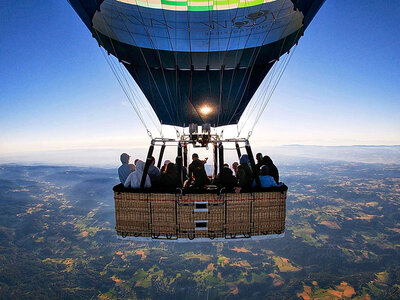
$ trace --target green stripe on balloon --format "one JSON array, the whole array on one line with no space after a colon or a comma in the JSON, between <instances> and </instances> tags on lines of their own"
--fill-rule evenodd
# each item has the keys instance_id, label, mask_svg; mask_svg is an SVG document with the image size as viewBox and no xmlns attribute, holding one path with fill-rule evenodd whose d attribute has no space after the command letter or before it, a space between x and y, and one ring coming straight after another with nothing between
<instances>
[{"instance_id":1,"label":"green stripe on balloon","mask_svg":"<svg viewBox=\"0 0 400 300\"><path fill-rule=\"evenodd\" d=\"M212 10L213 8L213 6L211 5L209 6L188 6L188 11L205 11Z\"/></svg>"},{"instance_id":2,"label":"green stripe on balloon","mask_svg":"<svg viewBox=\"0 0 400 300\"><path fill-rule=\"evenodd\" d=\"M187 1L178 2L178 1L165 0L161 0L161 3L166 5L181 6L187 6Z\"/></svg>"},{"instance_id":3,"label":"green stripe on balloon","mask_svg":"<svg viewBox=\"0 0 400 300\"><path fill-rule=\"evenodd\" d=\"M252 1L248 1L239 3L238 7L240 8L245 7L253 6L261 4L265 3L264 2L263 0L254 0Z\"/></svg>"},{"instance_id":4,"label":"green stripe on balloon","mask_svg":"<svg viewBox=\"0 0 400 300\"><path fill-rule=\"evenodd\" d=\"M219 1L214 1L214 5L229 5L238 4L239 2L239 0L221 0Z\"/></svg>"}]
</instances>

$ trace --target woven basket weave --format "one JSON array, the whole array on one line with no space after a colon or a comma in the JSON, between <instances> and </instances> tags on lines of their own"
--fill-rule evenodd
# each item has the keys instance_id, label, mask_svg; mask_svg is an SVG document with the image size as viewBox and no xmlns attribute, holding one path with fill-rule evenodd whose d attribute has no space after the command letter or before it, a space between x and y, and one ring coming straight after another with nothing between
<instances>
[{"instance_id":1,"label":"woven basket weave","mask_svg":"<svg viewBox=\"0 0 400 300\"><path fill-rule=\"evenodd\" d=\"M188 194L184 195L149 193L114 192L116 224L117 234L123 237L132 236L173 239L186 238L192 239L197 238L245 238L253 236L284 233L285 228L286 206L286 192L273 191L275 192L262 192L230 194Z\"/></svg>"}]
</instances>

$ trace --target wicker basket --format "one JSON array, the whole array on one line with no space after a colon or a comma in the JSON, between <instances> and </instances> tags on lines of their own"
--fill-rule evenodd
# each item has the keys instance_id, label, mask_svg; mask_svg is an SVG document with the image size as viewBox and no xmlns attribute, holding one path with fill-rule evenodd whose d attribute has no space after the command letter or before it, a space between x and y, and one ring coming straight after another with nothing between
<instances>
[{"instance_id":1,"label":"wicker basket","mask_svg":"<svg viewBox=\"0 0 400 300\"><path fill-rule=\"evenodd\" d=\"M286 203L286 190L282 191L274 191L232 194L189 194L183 195L151 193L114 192L115 205L116 227L117 234L123 237L130 236L150 237L154 239L203 238L222 238L229 239L283 233L285 229Z\"/></svg>"}]
</instances>

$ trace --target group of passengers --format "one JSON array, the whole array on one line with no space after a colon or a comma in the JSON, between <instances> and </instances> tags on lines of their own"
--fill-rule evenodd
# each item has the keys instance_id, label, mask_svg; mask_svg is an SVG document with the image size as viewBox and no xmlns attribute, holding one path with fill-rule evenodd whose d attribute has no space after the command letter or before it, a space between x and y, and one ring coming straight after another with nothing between
<instances>
[{"instance_id":1,"label":"group of passengers","mask_svg":"<svg viewBox=\"0 0 400 300\"><path fill-rule=\"evenodd\" d=\"M260 153L257 153L256 158L255 172L253 172L248 155L244 153L240 158L240 163L234 162L230 168L229 164L225 163L217 176L213 180L208 176L205 169L206 159L200 160L198 154L194 153L192 156L192 161L187 169L182 165L181 179L177 171L178 157L175 164L167 159L161 169L155 166L155 158L151 156L151 162L144 180L144 188L154 188L161 191L174 191L183 181L183 187L188 189L201 190L210 185L215 185L219 188L224 188L226 192L243 192L250 191L257 186L256 177L258 176L260 183L260 187L264 188L268 187L279 186L279 173L277 168L269 156L264 156ZM145 168L145 164L142 160L136 159L134 164L129 164L130 156L124 152L120 157L122 164L118 170L119 177L122 184L127 188L140 188L143 177L143 173Z\"/></svg>"}]
</instances>

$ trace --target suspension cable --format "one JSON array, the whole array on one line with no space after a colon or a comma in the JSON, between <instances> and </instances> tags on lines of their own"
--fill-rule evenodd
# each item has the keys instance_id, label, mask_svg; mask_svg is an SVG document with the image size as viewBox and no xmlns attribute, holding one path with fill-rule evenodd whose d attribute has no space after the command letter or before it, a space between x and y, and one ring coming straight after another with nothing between
<instances>
[{"instance_id":1,"label":"suspension cable","mask_svg":"<svg viewBox=\"0 0 400 300\"><path fill-rule=\"evenodd\" d=\"M276 88L282 77L282 76L286 69L295 51L293 50L297 49L295 47L288 56L288 58L284 63L284 65L282 69L281 69L277 79L274 84L269 94L266 99L267 99L259 111L255 120L251 128L251 131L253 131L255 127L263 113L273 94Z\"/></svg>"},{"instance_id":2,"label":"suspension cable","mask_svg":"<svg viewBox=\"0 0 400 300\"><path fill-rule=\"evenodd\" d=\"M134 83L135 83L130 75L126 76L126 69L122 68L121 64L118 64L121 70L121 73L131 93L133 98L137 100L147 114L149 118L153 123L158 130L162 137L162 125L158 119L154 122L154 116L148 112L150 111L146 107L148 103L146 99L146 104L143 102L142 97L139 96L136 88L132 88L128 81L127 77ZM160 95L168 114L171 118L170 112L161 94L159 89L146 58L141 47L137 44L123 18L124 17L126 18L125 14L123 14L117 9L115 9L123 22L125 26L126 30L129 34L134 44L138 47L141 54L151 77L157 90ZM162 64L159 50L154 44L147 29L146 28L146 33L149 39L153 46L153 48L157 50L158 56L163 74L164 79L164 83L167 85L165 76ZM171 99L171 97L168 86L166 86L169 103L170 108L172 108L174 103ZM138 107L134 107L135 111L141 120L144 122L143 117L140 113L140 109ZM111 46L112 46L115 55L118 59L118 55L112 40L109 36ZM102 15L105 24L109 27L108 30L110 31L111 27L108 23L103 14ZM113 74L118 77L116 70L118 69L114 66ZM132 105L135 106L134 101L127 96ZM144 22L144 19L139 9L138 8L138 12L142 18L142 22ZM123 85L122 81L120 76L118 80L121 86ZM127 88L123 87L125 94L127 94ZM179 132L176 126L173 126L176 132ZM170 40L171 48L173 51L173 46ZM117 5L113 4L112 6L116 8ZM100 42L101 40L96 30ZM105 48L103 42L102 44L103 48ZM144 127L147 129L147 126ZM177 69L177 62L176 67ZM165 21L165 15L164 18Z\"/></svg>"},{"instance_id":3,"label":"suspension cable","mask_svg":"<svg viewBox=\"0 0 400 300\"><path fill-rule=\"evenodd\" d=\"M235 99L238 95L239 91L240 91L245 79L248 72L250 70L244 89L239 102L230 119L229 122L230 123L235 115L240 106L242 101L249 82L255 65L259 54L264 43L272 29L283 7L287 0L284 0L279 10L276 19L274 16L274 19L269 28L262 42L260 47L256 47L254 48L250 59L251 65L246 69L245 74L243 77ZM289 21L286 26L290 23ZM282 35L283 33L285 31L282 31ZM255 52L257 54L254 56Z\"/></svg>"},{"instance_id":4,"label":"suspension cable","mask_svg":"<svg viewBox=\"0 0 400 300\"><path fill-rule=\"evenodd\" d=\"M130 96L120 78L115 68L110 61L110 59L106 53L100 49L103 55L111 69L113 73L120 85L125 94L131 105L135 111L146 130L146 131L150 131L149 130L146 123L143 118L140 112L137 108L135 104L130 97ZM95 29L94 31L97 33L97 32Z\"/></svg>"},{"instance_id":5,"label":"suspension cable","mask_svg":"<svg viewBox=\"0 0 400 300\"><path fill-rule=\"evenodd\" d=\"M266 99L260 103L262 103L261 108L258 113L255 121L249 133L251 135L254 128L257 123L270 99L286 68L288 63L290 60L294 52L294 49L289 55L284 58L284 63L279 67L281 67L277 73L279 75L275 81L275 71L274 69L271 77L270 75L271 80L268 81L268 85L266 90L262 94L261 89L255 101L258 104L260 100L258 99ZM264 98L269 89L269 87L273 79L274 81L273 86L267 98ZM248 120L245 119L244 123L242 127L238 132L238 136L240 135L241 131L244 127ZM287 37L285 37L285 41L282 44L279 56L281 55ZM301 27L297 32L295 39L297 41L298 36L301 31ZM290 22L288 22L285 27L285 30L282 31L282 35L286 29ZM259 56L260 48L257 54L256 58ZM265 87L265 81L264 79L263 87ZM253 65L250 74L253 70L254 64ZM252 111L257 107L255 105ZM249 117L251 115L246 113ZM250 78L249 76L248 82ZM247 87L248 81L246 85ZM244 93L242 96L243 97Z\"/></svg>"},{"instance_id":6,"label":"suspension cable","mask_svg":"<svg viewBox=\"0 0 400 300\"><path fill-rule=\"evenodd\" d=\"M227 99L230 99L230 97L232 90L235 75L237 68L234 68L231 79L230 86ZM243 51L245 51L247 45L254 28L255 28L255 24L253 20L252 28L250 29L250 33L247 37L246 41L243 47ZM263 39L265 40L269 34L272 28L275 21L275 18L266 34L266 37ZM262 4L261 4L257 13L257 14L260 13L263 6ZM235 61L237 61L237 56L239 51L236 51L235 56ZM256 47L253 51L252 55L249 62L251 63L251 60L254 54ZM243 82L243 78L240 85L241 88ZM230 118L229 123L231 122L233 117ZM246 71L244 75L248 74L247 73L247 68ZM235 19L237 15L237 10L236 12ZM247 0L245 0L246 5L247 4ZM236 108L235 111L233 115L232 116L236 113ZM233 108L233 106L232 105L231 112ZM239 87L238 91L238 93L240 89ZM235 100L237 96L236 94L235 98ZM240 104L239 102L238 107ZM247 67L250 68L250 66Z\"/></svg>"},{"instance_id":7,"label":"suspension cable","mask_svg":"<svg viewBox=\"0 0 400 300\"><path fill-rule=\"evenodd\" d=\"M170 113L169 108L171 108L171 101L169 97L168 101L169 100L170 107L168 108L167 104L166 104L163 96L156 81L149 65L141 47L137 45L136 41L131 32L127 26L125 21L121 18L124 23L126 30L134 43L139 48L146 66L154 84L159 95L163 103L167 113L171 119L172 121L172 117ZM146 34L150 41L154 49L159 52L159 50L154 46L154 42L153 42L149 33L146 26L144 26ZM138 5L136 5L139 14L142 20L142 24L145 24L144 19L142 15ZM162 63L160 59L160 66L163 71L163 69ZM118 12L121 17L121 14L119 10L118 11ZM169 96L169 93L166 94Z\"/></svg>"},{"instance_id":8,"label":"suspension cable","mask_svg":"<svg viewBox=\"0 0 400 300\"><path fill-rule=\"evenodd\" d=\"M134 109L138 116L143 120L143 117L138 111L140 112L138 105L141 105L143 110L146 112L149 118L161 135L161 125L159 122L155 121L154 116L151 115L145 105L137 91L137 87L133 89L130 84L128 79L136 85L130 75L126 76L126 68L122 67L121 63L116 63L116 67L114 63L114 68L115 72L114 75L119 74L116 72L119 68L120 73L124 79L133 99L127 98L131 103L131 105L135 106ZM112 39L111 38L111 27L108 23L103 13L101 13L104 22L107 26L106 28L109 34L108 38L111 45L113 49L114 55L118 60L118 54L115 47ZM104 44L97 30L93 28L96 32L97 36L103 47L105 50ZM121 86L124 85L122 81L119 76L119 82ZM126 93L126 87L123 87L124 92ZM113 63L113 60L107 61ZM115 5L113 2L112 9ZM134 98L137 101L133 101ZM144 127L148 130L146 126Z\"/></svg>"}]
</instances>

